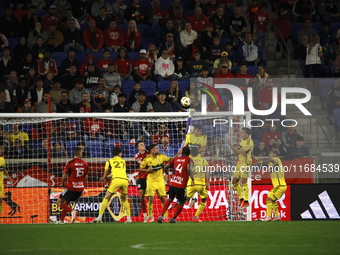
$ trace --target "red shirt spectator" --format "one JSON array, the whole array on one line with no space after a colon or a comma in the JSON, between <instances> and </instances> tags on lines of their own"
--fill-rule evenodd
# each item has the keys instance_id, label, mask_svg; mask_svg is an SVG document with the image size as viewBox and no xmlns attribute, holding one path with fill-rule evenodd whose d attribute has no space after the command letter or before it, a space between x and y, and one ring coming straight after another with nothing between
<instances>
[{"instance_id":1,"label":"red shirt spectator","mask_svg":"<svg viewBox=\"0 0 340 255\"><path fill-rule=\"evenodd\" d=\"M277 131L276 132L277 127L275 123L274 123L270 126L269 130L264 133L262 137L262 141L264 142L266 148L269 149L271 145L272 146L273 146L275 142L275 139L280 138L281 138L281 133Z\"/></svg>"},{"instance_id":2,"label":"red shirt spectator","mask_svg":"<svg viewBox=\"0 0 340 255\"><path fill-rule=\"evenodd\" d=\"M196 7L195 12L196 13L188 18L188 19L192 26L192 29L199 33L205 30L209 22L208 18L203 14L202 15L202 10L200 7Z\"/></svg>"},{"instance_id":3,"label":"red shirt spectator","mask_svg":"<svg viewBox=\"0 0 340 255\"><path fill-rule=\"evenodd\" d=\"M109 47L115 51L116 51L125 44L123 32L119 29L117 28L117 24L115 20L110 22L110 26L104 31L104 42L107 47Z\"/></svg>"},{"instance_id":4,"label":"red shirt spectator","mask_svg":"<svg viewBox=\"0 0 340 255\"><path fill-rule=\"evenodd\" d=\"M260 91L258 95L259 102L264 103L272 104L273 100L273 94L272 96L273 90L273 81L272 79L268 79L266 82L265 87L263 87ZM278 103L282 102L281 101L281 96L279 92L278 93Z\"/></svg>"},{"instance_id":5,"label":"red shirt spectator","mask_svg":"<svg viewBox=\"0 0 340 255\"><path fill-rule=\"evenodd\" d=\"M62 21L62 17L61 16L57 14L57 10L56 6L52 5L49 8L49 13L44 16L43 15L42 21L42 25L44 30L46 31L49 29L50 23L55 23L57 28L58 29L59 29L59 25Z\"/></svg>"},{"instance_id":6,"label":"red shirt spectator","mask_svg":"<svg viewBox=\"0 0 340 255\"><path fill-rule=\"evenodd\" d=\"M246 10L246 15L249 19L250 24L251 23L255 22L256 18L256 15L259 9L260 9L260 5L257 0L253 0L248 6Z\"/></svg>"},{"instance_id":7,"label":"red shirt spectator","mask_svg":"<svg viewBox=\"0 0 340 255\"><path fill-rule=\"evenodd\" d=\"M264 6L261 10L256 13L255 22L257 24L256 31L262 31L266 33L268 32L268 24L270 20L270 17L268 12L263 10Z\"/></svg>"},{"instance_id":8,"label":"red shirt spectator","mask_svg":"<svg viewBox=\"0 0 340 255\"><path fill-rule=\"evenodd\" d=\"M56 61L50 58L50 52L46 51L44 53L44 58L38 62L38 71L39 75L43 76L47 74L47 72L51 72L55 75L58 75L58 71Z\"/></svg>"},{"instance_id":9,"label":"red shirt spectator","mask_svg":"<svg viewBox=\"0 0 340 255\"><path fill-rule=\"evenodd\" d=\"M100 132L100 131L104 129L104 127L103 120L94 118L86 118L83 125L84 129L90 134L96 134Z\"/></svg>"},{"instance_id":10,"label":"red shirt spectator","mask_svg":"<svg viewBox=\"0 0 340 255\"><path fill-rule=\"evenodd\" d=\"M128 29L124 34L125 42L125 46L128 50L132 51L139 50L140 47L142 42L142 36L141 32L137 29L136 23L134 20L130 20L128 25Z\"/></svg>"},{"instance_id":11,"label":"red shirt spectator","mask_svg":"<svg viewBox=\"0 0 340 255\"><path fill-rule=\"evenodd\" d=\"M223 64L222 67L221 72L220 72L214 77L217 78L235 78L235 76L229 71L228 66L227 64Z\"/></svg>"},{"instance_id":12,"label":"red shirt spectator","mask_svg":"<svg viewBox=\"0 0 340 255\"><path fill-rule=\"evenodd\" d=\"M104 42L104 39L102 31L98 28L97 29L95 20L91 19L89 22L89 28L84 31L83 36L85 46L92 51L95 52L99 51L103 46Z\"/></svg>"},{"instance_id":13,"label":"red shirt spectator","mask_svg":"<svg viewBox=\"0 0 340 255\"><path fill-rule=\"evenodd\" d=\"M93 63L94 61L94 57L90 54L88 55L87 56L84 62L80 68L79 72L81 76L84 76L84 72L88 71L87 70L87 67L90 62Z\"/></svg>"},{"instance_id":14,"label":"red shirt spectator","mask_svg":"<svg viewBox=\"0 0 340 255\"><path fill-rule=\"evenodd\" d=\"M119 73L125 74L129 72L130 65L132 65L132 64L131 60L123 60L118 58L114 63L115 66L117 66L117 71L118 69Z\"/></svg>"}]
</instances>

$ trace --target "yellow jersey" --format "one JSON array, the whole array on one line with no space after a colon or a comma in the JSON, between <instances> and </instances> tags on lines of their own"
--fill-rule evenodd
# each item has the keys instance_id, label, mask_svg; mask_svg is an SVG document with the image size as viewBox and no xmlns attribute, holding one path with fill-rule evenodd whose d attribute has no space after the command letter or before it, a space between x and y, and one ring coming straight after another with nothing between
<instances>
[{"instance_id":1,"label":"yellow jersey","mask_svg":"<svg viewBox=\"0 0 340 255\"><path fill-rule=\"evenodd\" d=\"M206 159L202 158L202 157L200 154L195 157L190 157L193 161L193 165L191 171L192 171L195 184L201 185L205 185L206 184L206 180L205 182L207 168L204 166L208 166L209 165ZM191 179L189 179L188 184L190 187L191 183Z\"/></svg>"},{"instance_id":2,"label":"yellow jersey","mask_svg":"<svg viewBox=\"0 0 340 255\"><path fill-rule=\"evenodd\" d=\"M251 157L254 146L254 144L251 138L246 139L248 140L241 140L240 144L240 148L245 152L240 154L239 155L239 162L244 164L251 165L252 163L252 159Z\"/></svg>"},{"instance_id":3,"label":"yellow jersey","mask_svg":"<svg viewBox=\"0 0 340 255\"><path fill-rule=\"evenodd\" d=\"M117 156L115 156L106 162L105 166L105 170L110 171L111 171L112 176L112 180L116 178L120 179L124 179L128 180L128 178L126 174L126 162L121 157Z\"/></svg>"},{"instance_id":4,"label":"yellow jersey","mask_svg":"<svg viewBox=\"0 0 340 255\"><path fill-rule=\"evenodd\" d=\"M202 146L206 146L207 142L207 136L203 134L199 135L201 136L195 136L194 134L190 134L186 136L185 144L188 145L189 148L195 148L199 149Z\"/></svg>"},{"instance_id":5,"label":"yellow jersey","mask_svg":"<svg viewBox=\"0 0 340 255\"><path fill-rule=\"evenodd\" d=\"M22 145L24 145L24 143L29 141L29 137L27 133L22 131L19 131L18 134L15 134L11 132L9 135L9 140L13 143L16 139L20 139L22 141Z\"/></svg>"},{"instance_id":6,"label":"yellow jersey","mask_svg":"<svg viewBox=\"0 0 340 255\"><path fill-rule=\"evenodd\" d=\"M276 160L276 163L269 162L271 163L268 164L272 167L271 169L270 176L274 187L281 186L285 186L286 184L284 176L284 170L282 166L282 162L280 158L276 157L272 158Z\"/></svg>"},{"instance_id":7,"label":"yellow jersey","mask_svg":"<svg viewBox=\"0 0 340 255\"><path fill-rule=\"evenodd\" d=\"M170 161L172 159L171 158L161 153L158 153L154 158L151 154L145 157L145 158L140 166L140 168L146 168L153 167L154 171L150 172L149 173L147 179L149 181L163 181L163 174L164 162Z\"/></svg>"},{"instance_id":8,"label":"yellow jersey","mask_svg":"<svg viewBox=\"0 0 340 255\"><path fill-rule=\"evenodd\" d=\"M4 171L6 167L6 163L4 157L0 157L0 185L1 187L4 183Z\"/></svg>"}]
</instances>

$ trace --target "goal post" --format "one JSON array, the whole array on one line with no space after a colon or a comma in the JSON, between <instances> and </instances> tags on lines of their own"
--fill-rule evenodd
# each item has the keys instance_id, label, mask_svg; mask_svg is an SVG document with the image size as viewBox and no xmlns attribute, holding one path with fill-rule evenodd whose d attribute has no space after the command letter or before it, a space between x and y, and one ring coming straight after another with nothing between
<instances>
[{"instance_id":1,"label":"goal post","mask_svg":"<svg viewBox=\"0 0 340 255\"><path fill-rule=\"evenodd\" d=\"M0 221L4 223L42 223L53 222L58 219L60 212L55 203L60 193L64 189L60 185L65 163L73 157L73 149L78 145L84 146L86 152L83 159L89 163L90 169L87 186L82 196L77 203L71 205L79 211L79 222L90 222L98 213L100 204L105 192L103 185L99 180L103 173L105 162L111 158L112 147L123 147L123 157L127 162L127 171L130 183L129 192L133 221L143 221L136 184L137 166L133 159L137 151L133 145L139 140L143 140L147 146L154 142L159 144L160 152L173 157L181 147L186 136L185 131L187 127L189 112L175 113L166 113L86 113L0 114L0 125L3 136L5 158L9 174L13 177L14 181L10 182L5 178L5 195L3 205L3 210ZM235 165L236 158L225 158L226 153L231 153L225 142L226 137L230 137L235 144L239 143L241 126L230 126L230 122L244 122L246 126L250 118L250 113L243 116L233 116L231 112L216 112L205 115L196 112L191 119L191 125L202 124L203 132L207 137L207 149L203 156L209 161L209 166ZM215 171L211 175L211 188L206 208L201 215L206 220L251 220L251 209L249 206L245 216L239 210L236 196L230 184L231 172ZM104 222L118 221L126 214L120 204L120 198L118 193L110 201L109 206L103 217ZM191 208L185 207L178 220L191 220L198 205L198 203ZM155 217L160 213L161 205L156 197L154 212ZM214 146L214 141L220 139L222 143L221 152ZM224 120L227 124L214 125L214 119ZM217 149L219 155L214 155ZM251 183L249 183L250 192L251 195Z\"/></svg>"}]
</instances>

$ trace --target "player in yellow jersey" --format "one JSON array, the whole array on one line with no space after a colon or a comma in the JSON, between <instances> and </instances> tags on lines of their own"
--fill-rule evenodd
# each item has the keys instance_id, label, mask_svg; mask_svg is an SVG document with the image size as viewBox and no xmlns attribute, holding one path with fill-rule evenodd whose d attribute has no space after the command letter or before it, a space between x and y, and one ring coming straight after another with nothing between
<instances>
[{"instance_id":1,"label":"player in yellow jersey","mask_svg":"<svg viewBox=\"0 0 340 255\"><path fill-rule=\"evenodd\" d=\"M250 137L251 133L251 129L247 128L242 128L241 135L241 141L238 149L232 144L230 139L227 139L227 141L234 153L232 155L238 155L238 161L236 166L236 170L233 175L232 183L236 192L240 199L240 206L242 210L249 206L249 202L248 200L249 194L249 190L247 182L248 177L251 170L252 160L252 152L254 148L254 143ZM241 179L242 188L239 182Z\"/></svg>"},{"instance_id":2,"label":"player in yellow jersey","mask_svg":"<svg viewBox=\"0 0 340 255\"><path fill-rule=\"evenodd\" d=\"M200 223L203 221L198 218L200 214L201 214L205 207L208 195L208 191L210 186L209 181L209 173L205 167L209 165L206 159L202 158L201 153L200 155L197 148L192 148L191 151L191 156L190 156L193 161L193 165L191 170L193 178L193 181L189 178L187 189L187 200L191 199L190 208L198 200L192 196L197 192L201 199L201 201L196 212L194 217L193 222Z\"/></svg>"},{"instance_id":3,"label":"player in yellow jersey","mask_svg":"<svg viewBox=\"0 0 340 255\"><path fill-rule=\"evenodd\" d=\"M145 158L140 166L143 169L147 169L149 173L147 179L146 192L145 196L149 197L148 198L148 217L145 223L149 223L153 222L153 209L154 195L156 192L160 199L163 206L166 201L166 192L163 174L163 170L165 162L170 162L171 158L161 153L159 153L159 149L156 144L151 144L149 147L149 151L150 155ZM163 221L167 221L167 212L164 217ZM166 182L168 177L166 176Z\"/></svg>"},{"instance_id":4,"label":"player in yellow jersey","mask_svg":"<svg viewBox=\"0 0 340 255\"><path fill-rule=\"evenodd\" d=\"M97 218L92 221L94 223L102 223L102 217L108 204L109 200L113 194L115 194L118 189L120 189L122 203L126 211L127 217L126 223L132 223L131 216L130 205L127 199L128 190L128 186L129 182L126 173L126 162L121 158L122 154L122 149L116 146L112 151L113 157L106 162L103 177L99 180L103 180L105 185L106 183L109 172L111 172L112 180L107 190L104 198L100 206L99 214Z\"/></svg>"},{"instance_id":5,"label":"player in yellow jersey","mask_svg":"<svg viewBox=\"0 0 340 255\"><path fill-rule=\"evenodd\" d=\"M202 133L202 126L199 124L198 124L194 126L194 128L193 132L187 135L186 138L185 142L184 147L187 146L191 149L192 148L197 148L200 154L205 152L207 143L207 137L206 135Z\"/></svg>"},{"instance_id":6,"label":"player in yellow jersey","mask_svg":"<svg viewBox=\"0 0 340 255\"><path fill-rule=\"evenodd\" d=\"M273 221L280 221L280 216L278 210L278 205L276 201L282 197L285 192L287 188L284 176L284 171L281 160L279 157L280 153L279 150L274 148L269 152L269 158L258 160L256 159L258 164L268 164L269 162L270 176L272 181L273 187L270 191L267 197L266 202L266 217L261 221L272 221L271 215L273 209L274 213L274 217Z\"/></svg>"},{"instance_id":7,"label":"player in yellow jersey","mask_svg":"<svg viewBox=\"0 0 340 255\"><path fill-rule=\"evenodd\" d=\"M4 195L4 176L6 175L8 179L12 182L14 182L13 181L12 177L8 174L6 167L6 163L4 157L0 157L0 216L2 212L2 202Z\"/></svg>"}]
</instances>

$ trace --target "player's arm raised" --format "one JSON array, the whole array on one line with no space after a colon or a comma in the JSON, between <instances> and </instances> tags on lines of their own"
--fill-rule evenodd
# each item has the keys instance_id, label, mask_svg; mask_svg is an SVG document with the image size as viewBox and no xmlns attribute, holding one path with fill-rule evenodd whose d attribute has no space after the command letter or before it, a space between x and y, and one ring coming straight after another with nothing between
<instances>
[{"instance_id":1,"label":"player's arm raised","mask_svg":"<svg viewBox=\"0 0 340 255\"><path fill-rule=\"evenodd\" d=\"M4 168L4 173L7 178L12 182L13 182L13 178L9 175L6 168Z\"/></svg>"},{"instance_id":2,"label":"player's arm raised","mask_svg":"<svg viewBox=\"0 0 340 255\"><path fill-rule=\"evenodd\" d=\"M242 148L240 149L236 148L232 143L230 139L227 139L227 142L233 151L235 153L232 153L236 155L234 156L245 153L243 149Z\"/></svg>"}]
</instances>

